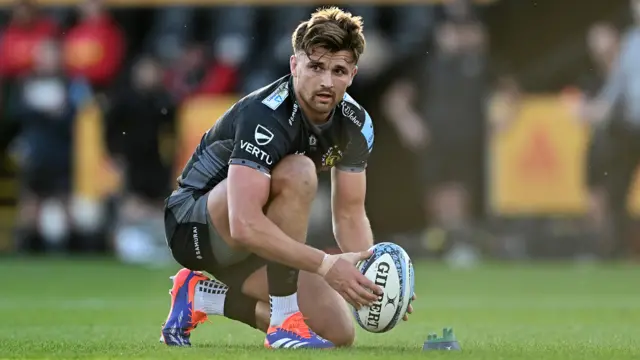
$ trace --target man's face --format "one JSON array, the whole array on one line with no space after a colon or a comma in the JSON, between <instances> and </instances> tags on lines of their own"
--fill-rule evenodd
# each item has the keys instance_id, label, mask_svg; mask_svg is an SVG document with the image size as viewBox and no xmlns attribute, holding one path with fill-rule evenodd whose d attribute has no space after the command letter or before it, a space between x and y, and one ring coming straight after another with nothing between
<instances>
[{"instance_id":1,"label":"man's face","mask_svg":"<svg viewBox=\"0 0 640 360\"><path fill-rule=\"evenodd\" d=\"M618 40L617 35L614 29L606 26L596 26L590 30L587 41L592 58L599 61L600 60L608 58L617 51L617 44Z\"/></svg>"},{"instance_id":2,"label":"man's face","mask_svg":"<svg viewBox=\"0 0 640 360\"><path fill-rule=\"evenodd\" d=\"M305 111L313 113L306 115L311 116L328 115L342 98L357 72L354 56L350 51L344 50L332 53L323 48L316 48L308 57L303 51L293 55L290 60L290 66L296 92Z\"/></svg>"}]
</instances>

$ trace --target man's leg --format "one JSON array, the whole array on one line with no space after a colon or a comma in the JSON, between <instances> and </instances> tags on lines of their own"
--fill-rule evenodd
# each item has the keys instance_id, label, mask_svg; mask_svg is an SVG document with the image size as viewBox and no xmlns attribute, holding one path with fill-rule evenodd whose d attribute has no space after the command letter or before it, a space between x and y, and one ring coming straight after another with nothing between
<instances>
[{"instance_id":1,"label":"man's leg","mask_svg":"<svg viewBox=\"0 0 640 360\"><path fill-rule=\"evenodd\" d=\"M239 284L242 288L242 293L260 301L256 307L256 325L264 324L275 325L300 307L311 328L323 337L337 345L350 345L353 341L355 332L348 308L344 300L317 275L304 272L300 273L292 269L278 264L269 263L250 275L237 277L238 273L247 272L239 269L236 273L230 268L217 278L233 287ZM286 234L298 241L305 243L311 206L317 190L317 176L314 163L304 156L294 155L283 159L272 172L271 199L267 205L266 216ZM220 235L230 247L235 247L230 235L225 182L210 193L208 208L213 224ZM269 314L260 310L270 303L272 307L270 319L264 316ZM261 260L246 260L255 264ZM266 325L262 330L267 331Z\"/></svg>"},{"instance_id":2,"label":"man's leg","mask_svg":"<svg viewBox=\"0 0 640 360\"><path fill-rule=\"evenodd\" d=\"M298 283L298 301L300 309L307 319L307 323L317 334L330 341L337 346L351 346L355 339L355 330L350 308L346 302L318 275L302 271L299 276ZM269 297L266 266L250 276L244 283L242 289L243 293L258 300L258 307L268 305ZM256 313L257 322L268 322L268 318L264 318L265 314ZM260 329L266 331L266 327Z\"/></svg>"},{"instance_id":3,"label":"man's leg","mask_svg":"<svg viewBox=\"0 0 640 360\"><path fill-rule=\"evenodd\" d=\"M612 258L620 258L627 255L629 214L627 208L629 191L635 170L636 162L632 150L634 147L629 144L628 138L625 135L614 138L610 145L611 157L610 165L606 183L608 196L608 203L611 215L613 231L613 243L606 246L604 253Z\"/></svg>"}]
</instances>

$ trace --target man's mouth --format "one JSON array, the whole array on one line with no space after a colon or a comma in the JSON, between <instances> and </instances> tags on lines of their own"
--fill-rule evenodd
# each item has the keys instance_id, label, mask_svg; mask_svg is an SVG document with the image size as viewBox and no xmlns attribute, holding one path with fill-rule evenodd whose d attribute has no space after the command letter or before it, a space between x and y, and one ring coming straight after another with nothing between
<instances>
[{"instance_id":1,"label":"man's mouth","mask_svg":"<svg viewBox=\"0 0 640 360\"><path fill-rule=\"evenodd\" d=\"M333 99L333 95L329 93L317 93L316 95L320 100L329 101Z\"/></svg>"}]
</instances>

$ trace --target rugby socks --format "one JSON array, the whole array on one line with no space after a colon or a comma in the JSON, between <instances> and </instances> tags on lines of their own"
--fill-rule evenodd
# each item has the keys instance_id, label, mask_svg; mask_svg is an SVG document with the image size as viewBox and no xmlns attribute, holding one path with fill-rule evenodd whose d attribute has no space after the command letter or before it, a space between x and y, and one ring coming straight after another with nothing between
<instances>
[{"instance_id":1,"label":"rugby socks","mask_svg":"<svg viewBox=\"0 0 640 360\"><path fill-rule=\"evenodd\" d=\"M203 312L209 315L224 315L225 298L227 294L228 288L225 284L215 280L200 280L196 285L194 300L194 310Z\"/></svg>"},{"instance_id":2,"label":"rugby socks","mask_svg":"<svg viewBox=\"0 0 640 360\"><path fill-rule=\"evenodd\" d=\"M299 271L284 265L270 262L267 266L267 273L269 289L271 313L270 320L270 326L275 327L280 326L288 318L299 311L297 295L297 287Z\"/></svg>"}]
</instances>

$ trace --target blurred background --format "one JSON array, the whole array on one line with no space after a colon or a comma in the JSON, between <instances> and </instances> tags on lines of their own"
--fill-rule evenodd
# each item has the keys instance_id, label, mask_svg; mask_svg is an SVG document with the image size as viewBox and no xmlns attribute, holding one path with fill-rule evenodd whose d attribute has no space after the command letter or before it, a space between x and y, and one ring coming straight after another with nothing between
<instances>
[{"instance_id":1,"label":"blurred background","mask_svg":"<svg viewBox=\"0 0 640 360\"><path fill-rule=\"evenodd\" d=\"M394 241L405 247L413 257L440 258L455 266L469 266L487 259L574 259L582 261L632 259L640 253L640 177L635 176L640 162L640 17L640 1L618 0L596 1L569 0L399 1L332 2L364 18L367 47L350 93L368 110L375 122L376 142L368 171L368 211L377 241ZM218 0L62 0L18 1L0 0L0 253L6 257L27 256L106 255L124 262L162 265L173 262L165 245L162 208L179 172L204 133L234 101L286 74L291 51L290 36L296 25L321 4L314 1L263 0L244 5ZM331 230L328 175L323 173L308 242L323 248L336 250Z\"/></svg>"}]
</instances>

